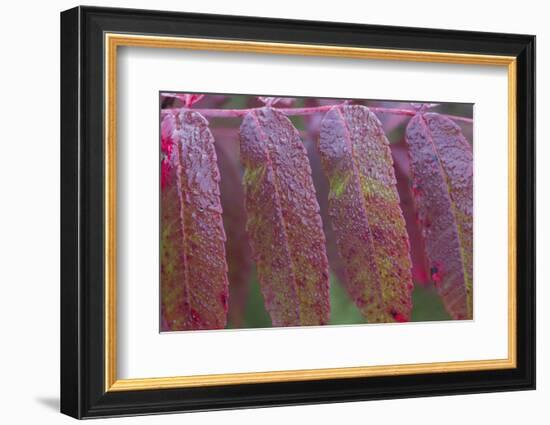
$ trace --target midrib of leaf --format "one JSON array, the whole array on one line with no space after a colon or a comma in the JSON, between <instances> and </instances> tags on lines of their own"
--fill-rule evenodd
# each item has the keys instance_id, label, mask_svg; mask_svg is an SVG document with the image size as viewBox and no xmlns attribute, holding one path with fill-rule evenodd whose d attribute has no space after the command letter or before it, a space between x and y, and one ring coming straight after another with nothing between
<instances>
[{"instance_id":1,"label":"midrib of leaf","mask_svg":"<svg viewBox=\"0 0 550 425\"><path fill-rule=\"evenodd\" d=\"M371 258L375 255L375 248L373 243L372 232L368 217L366 202L362 188L361 181L359 174L357 161L353 144L351 140L351 133L346 120L342 113L342 109L338 107L337 110L346 132L345 142L349 149L353 166L353 173L355 182L358 186L361 194L361 199L362 215L366 221L366 226L369 230L369 236L368 241L369 247L373 255L369 257L371 265L371 269L375 271L376 281L376 292L381 305L386 306L382 291L378 264L375 258Z\"/></svg>"},{"instance_id":2,"label":"midrib of leaf","mask_svg":"<svg viewBox=\"0 0 550 425\"><path fill-rule=\"evenodd\" d=\"M180 222L184 251L183 259L184 277L184 283L183 292L186 306L190 307L190 299L189 288L190 284L189 279L189 271L187 259L188 248L187 233L185 229L185 206L182 191L182 167L180 159L180 155L182 154L182 148L181 139L179 136L176 141L176 153L175 157L176 161L177 189L180 207ZM188 307L186 310L188 314L188 322L192 321L190 310Z\"/></svg>"},{"instance_id":3,"label":"midrib of leaf","mask_svg":"<svg viewBox=\"0 0 550 425\"><path fill-rule=\"evenodd\" d=\"M299 322L301 322L301 311L298 293L298 286L296 282L296 275L293 252L289 243L288 244L289 239L287 233L288 225L282 213L281 212L280 217L283 224L283 233L286 247L288 251L289 255L292 278L292 289L296 296L296 311ZM276 198L275 196L277 206L279 211L283 211L280 200L280 192L278 175L275 171L271 157L271 153L268 147L266 145L265 148L268 165L272 170L274 177L273 185L275 190ZM262 142L265 143L269 139L262 127L255 112L253 112L252 115L259 131L262 137Z\"/></svg>"},{"instance_id":4,"label":"midrib of leaf","mask_svg":"<svg viewBox=\"0 0 550 425\"><path fill-rule=\"evenodd\" d=\"M427 137L436 155L438 167L445 179L447 192L451 203L453 220L454 225L453 230L457 236L459 247L461 265L463 277L466 280L469 275L465 268L465 264L462 232L458 230L457 212L455 202L450 192L451 184L449 177L443 165L442 165L439 151L433 140L432 134L423 114L421 116L421 121L426 130ZM468 310L471 311L472 306L470 306L470 297L467 297ZM464 289L466 290L466 282L464 281ZM456 299L453 299L454 303L456 303Z\"/></svg>"}]
</instances>

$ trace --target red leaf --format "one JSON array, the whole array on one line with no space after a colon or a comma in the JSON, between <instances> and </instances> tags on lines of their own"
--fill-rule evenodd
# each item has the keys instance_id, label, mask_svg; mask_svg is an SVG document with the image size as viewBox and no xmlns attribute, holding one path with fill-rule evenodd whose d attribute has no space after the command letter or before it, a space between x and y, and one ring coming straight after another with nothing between
<instances>
[{"instance_id":1,"label":"red leaf","mask_svg":"<svg viewBox=\"0 0 550 425\"><path fill-rule=\"evenodd\" d=\"M422 113L413 117L407 127L406 136L411 158L411 168L415 201L418 212L418 220L423 230L431 277L450 315L455 319L465 319L472 318L472 267L473 245L473 159L471 147L462 134L459 127L450 119L435 113Z\"/></svg>"},{"instance_id":2,"label":"red leaf","mask_svg":"<svg viewBox=\"0 0 550 425\"><path fill-rule=\"evenodd\" d=\"M326 251L330 269L343 286L346 280L344 264L338 252L335 234L330 221L328 200L329 190L329 183L325 175L323 170L320 156L315 143L308 143L306 146L310 165L312 172L312 177L320 209L320 213L323 224L323 229L326 239Z\"/></svg>"},{"instance_id":3,"label":"red leaf","mask_svg":"<svg viewBox=\"0 0 550 425\"><path fill-rule=\"evenodd\" d=\"M220 186L224 228L227 236L226 247L226 255L228 266L229 290L229 307L228 316L232 327L237 328L241 327L247 303L252 262L251 252L246 231L246 214L244 206L244 192L241 180L238 147L239 142L237 129L217 129L211 128L216 140L217 161L221 177Z\"/></svg>"},{"instance_id":4,"label":"red leaf","mask_svg":"<svg viewBox=\"0 0 550 425\"><path fill-rule=\"evenodd\" d=\"M181 111L177 116L167 115L162 124L163 136L171 147L168 151L163 147L167 171L165 184L161 191L161 306L163 331L224 328L226 324L228 293L227 268L224 249L225 236L223 228L218 184L220 180L214 148L214 141L205 118L195 111Z\"/></svg>"},{"instance_id":5,"label":"red leaf","mask_svg":"<svg viewBox=\"0 0 550 425\"><path fill-rule=\"evenodd\" d=\"M403 142L390 144L395 167L395 173L397 181L397 187L400 199L400 204L405 220L410 243L410 252L412 263L412 273L413 281L418 284L425 285L431 281L429 275L428 261L426 256L425 243L417 218L411 187L410 174L410 161L408 153L408 146Z\"/></svg>"},{"instance_id":6,"label":"red leaf","mask_svg":"<svg viewBox=\"0 0 550 425\"><path fill-rule=\"evenodd\" d=\"M329 264L329 268L339 281L343 283L345 279L344 265L339 255L336 243L336 238L330 222L328 203L329 183L324 173L320 156L317 147L317 141L319 137L319 131L323 115L318 113L302 116L305 129L303 137L312 173L312 177L320 210L326 242L326 251ZM304 101L304 107L314 107L319 106L320 102L319 98L306 98Z\"/></svg>"},{"instance_id":7,"label":"red leaf","mask_svg":"<svg viewBox=\"0 0 550 425\"><path fill-rule=\"evenodd\" d=\"M412 290L411 267L409 252L409 243L404 220L400 207L390 149L381 125L376 116L362 105L333 107L324 117L321 128L319 146L324 168L330 183L329 208L333 227L336 234L339 251L345 265L347 279L346 286L352 298L363 314L371 322L406 321L410 319Z\"/></svg>"},{"instance_id":8,"label":"red leaf","mask_svg":"<svg viewBox=\"0 0 550 425\"><path fill-rule=\"evenodd\" d=\"M247 215L247 228L250 238L266 307L275 326L306 325L326 324L329 319L329 278L324 235L306 152L298 133L288 118L274 109L266 107L246 114L240 129L241 143L241 158L245 168L244 180Z\"/></svg>"}]
</instances>

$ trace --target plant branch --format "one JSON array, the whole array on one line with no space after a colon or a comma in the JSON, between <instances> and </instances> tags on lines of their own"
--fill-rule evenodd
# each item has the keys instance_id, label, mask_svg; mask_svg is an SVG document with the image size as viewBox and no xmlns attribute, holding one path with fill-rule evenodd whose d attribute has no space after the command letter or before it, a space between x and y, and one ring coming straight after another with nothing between
<instances>
[{"instance_id":1,"label":"plant branch","mask_svg":"<svg viewBox=\"0 0 550 425\"><path fill-rule=\"evenodd\" d=\"M261 109L261 107L256 108L240 109L217 109L213 108L201 109L192 109L207 117L232 118L241 117L255 110ZM325 112L336 106L343 105L346 103L341 103L337 104L332 104L313 107L291 108L275 108L280 112L288 116L300 116L309 115L320 112ZM413 116L418 112L412 109L406 109L379 107L369 107L369 110L378 113L398 115ZM473 119L466 117L442 114L453 120L473 124ZM165 114L187 108L170 108L168 109L163 109L161 113Z\"/></svg>"}]
</instances>

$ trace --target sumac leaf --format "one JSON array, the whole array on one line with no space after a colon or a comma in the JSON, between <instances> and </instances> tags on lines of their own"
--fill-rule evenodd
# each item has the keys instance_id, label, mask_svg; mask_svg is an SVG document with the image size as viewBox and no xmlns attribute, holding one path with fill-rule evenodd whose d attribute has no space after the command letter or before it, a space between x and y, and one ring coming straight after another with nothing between
<instances>
[{"instance_id":1,"label":"sumac leaf","mask_svg":"<svg viewBox=\"0 0 550 425\"><path fill-rule=\"evenodd\" d=\"M307 153L312 173L312 177L320 210L326 242L326 249L329 265L329 269L343 286L346 279L344 265L340 257L336 243L336 238L330 221L328 201L329 183L323 169L321 158L317 147L317 143L323 114L310 114L302 117L305 129L304 140ZM318 98L306 98L304 104L305 107L312 107L319 106L320 102Z\"/></svg>"},{"instance_id":2,"label":"sumac leaf","mask_svg":"<svg viewBox=\"0 0 550 425\"><path fill-rule=\"evenodd\" d=\"M346 277L344 264L338 251L336 240L336 236L332 227L329 212L328 198L329 192L329 183L324 172L320 156L317 147L318 132L314 142L306 144L307 153L312 172L313 181L320 209L320 213L322 220L324 233L326 240L326 251L329 264L329 269L342 285L345 285Z\"/></svg>"},{"instance_id":3,"label":"sumac leaf","mask_svg":"<svg viewBox=\"0 0 550 425\"><path fill-rule=\"evenodd\" d=\"M338 248L346 270L346 286L353 300L369 322L406 321L410 319L412 290L411 267L409 252L409 242L399 200L389 144L378 118L363 105L333 107L325 116L321 126L319 146L325 172L330 182L329 209L333 228L336 234Z\"/></svg>"},{"instance_id":4,"label":"sumac leaf","mask_svg":"<svg viewBox=\"0 0 550 425\"><path fill-rule=\"evenodd\" d=\"M325 249L325 238L323 231L306 152L298 133L288 118L273 108L265 107L246 114L240 129L240 139L241 157L245 170L243 178L244 183L247 215L247 226L266 308L270 315L274 326L315 325L328 323L330 311L328 266Z\"/></svg>"},{"instance_id":5,"label":"sumac leaf","mask_svg":"<svg viewBox=\"0 0 550 425\"><path fill-rule=\"evenodd\" d=\"M164 181L161 192L161 296L162 330L166 331L225 328L228 303L228 285L224 243L225 235L222 223L222 211L220 203L219 176L213 138L205 118L195 111L187 110L174 115L167 115L162 122L162 162Z\"/></svg>"},{"instance_id":6,"label":"sumac leaf","mask_svg":"<svg viewBox=\"0 0 550 425\"><path fill-rule=\"evenodd\" d=\"M406 131L406 137L409 148L414 196L419 220L424 236L431 277L450 315L455 319L472 319L472 276L473 234L473 159L471 147L462 134L459 127L448 118L436 113L420 113L411 118Z\"/></svg>"},{"instance_id":7,"label":"sumac leaf","mask_svg":"<svg viewBox=\"0 0 550 425\"><path fill-rule=\"evenodd\" d=\"M408 145L404 142L398 142L390 145L394 162L394 166L397 183L397 187L400 199L400 204L405 220L410 243L410 253L412 264L412 277L414 282L425 286L431 282L426 254L424 238L419 224L417 218L412 191L410 175L410 160L408 152Z\"/></svg>"},{"instance_id":8,"label":"sumac leaf","mask_svg":"<svg viewBox=\"0 0 550 425\"><path fill-rule=\"evenodd\" d=\"M239 158L239 139L237 129L218 128L212 129L216 142L215 146L221 179L220 183L221 203L223 210L223 223L227 239L225 244L229 283L229 304L228 317L230 324L233 328L241 328L243 320L248 296L252 262L251 252L246 231L246 214L244 204L244 191L242 182Z\"/></svg>"}]
</instances>

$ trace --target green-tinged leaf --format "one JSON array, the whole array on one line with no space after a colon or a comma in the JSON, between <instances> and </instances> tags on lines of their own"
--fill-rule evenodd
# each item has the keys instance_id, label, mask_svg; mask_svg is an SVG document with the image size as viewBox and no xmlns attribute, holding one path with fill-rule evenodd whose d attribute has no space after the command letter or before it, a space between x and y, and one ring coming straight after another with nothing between
<instances>
[{"instance_id":1,"label":"green-tinged leaf","mask_svg":"<svg viewBox=\"0 0 550 425\"><path fill-rule=\"evenodd\" d=\"M309 325L327 324L329 320L329 276L323 231L306 152L298 133L290 121L281 113L270 107L265 107L246 114L240 129L241 157L245 169L244 178L248 231L266 306L274 326Z\"/></svg>"},{"instance_id":2,"label":"green-tinged leaf","mask_svg":"<svg viewBox=\"0 0 550 425\"><path fill-rule=\"evenodd\" d=\"M427 285L431 282L429 275L428 261L426 255L425 244L417 218L414 203L410 177L410 162L407 145L404 141L399 143L395 143L390 145L394 162L394 166L397 183L397 187L400 200L400 204L405 220L410 243L410 253L412 265L412 274L413 280L416 284Z\"/></svg>"},{"instance_id":3,"label":"green-tinged leaf","mask_svg":"<svg viewBox=\"0 0 550 425\"><path fill-rule=\"evenodd\" d=\"M329 266L329 270L335 275L339 282L343 284L346 279L344 265L337 248L336 239L329 217L329 207L328 203L329 183L323 169L321 158L317 146L317 142L319 135L323 114L317 113L303 116L305 131L304 133L305 145L312 173L312 177L323 224L323 229L326 239L326 249ZM311 98L306 98L304 106L309 107L314 107L319 106L319 99ZM334 322L334 311L333 304L331 301L331 322ZM334 291L333 284L331 284L331 293Z\"/></svg>"},{"instance_id":4,"label":"green-tinged leaf","mask_svg":"<svg viewBox=\"0 0 550 425\"><path fill-rule=\"evenodd\" d=\"M406 321L410 320L412 290L411 265L409 254L409 243L404 220L400 206L389 143L377 118L363 105L333 107L324 117L321 128L319 146L325 172L330 182L329 210L333 227L336 235L338 248L345 265L347 279L345 283L351 297L369 322Z\"/></svg>"},{"instance_id":5,"label":"green-tinged leaf","mask_svg":"<svg viewBox=\"0 0 550 425\"><path fill-rule=\"evenodd\" d=\"M471 147L456 124L445 116L434 113L419 113L410 120L406 132L406 137L409 148L414 193L419 222L423 230L431 277L450 315L455 319L472 319L472 272L473 244L473 159Z\"/></svg>"},{"instance_id":6,"label":"green-tinged leaf","mask_svg":"<svg viewBox=\"0 0 550 425\"><path fill-rule=\"evenodd\" d=\"M220 203L219 176L213 138L205 118L197 112L186 110L174 115L167 115L162 124L163 147L161 201L161 295L162 331L223 328L226 324L228 293L227 268L224 249L225 235L222 223L222 211Z\"/></svg>"},{"instance_id":7,"label":"green-tinged leaf","mask_svg":"<svg viewBox=\"0 0 550 425\"><path fill-rule=\"evenodd\" d=\"M339 283L345 286L346 277L344 263L341 258L337 247L336 236L332 227L329 212L329 182L324 172L320 156L317 147L317 142L306 144L306 147L311 168L313 181L320 209L320 213L323 224L323 229L326 239L326 249L329 266L330 271L335 275ZM334 307L331 302L331 316L334 320ZM318 130L314 141L318 139ZM349 302L349 297L347 293L346 294ZM331 282L331 292L333 285Z\"/></svg>"}]
</instances>

